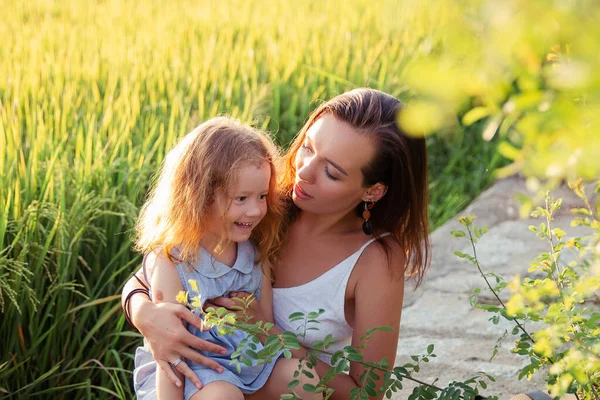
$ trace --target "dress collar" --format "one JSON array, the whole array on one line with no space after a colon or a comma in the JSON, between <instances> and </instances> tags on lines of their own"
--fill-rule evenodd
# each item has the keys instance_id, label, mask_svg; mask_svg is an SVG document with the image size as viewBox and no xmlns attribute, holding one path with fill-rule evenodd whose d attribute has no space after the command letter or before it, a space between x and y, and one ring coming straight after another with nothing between
<instances>
[{"instance_id":1,"label":"dress collar","mask_svg":"<svg viewBox=\"0 0 600 400\"><path fill-rule=\"evenodd\" d=\"M202 275L208 278L218 278L224 275L233 269L237 270L244 274L249 274L253 270L255 263L255 251L253 246L248 241L237 243L237 255L234 265L230 267L218 261L202 247L199 249L198 260L194 268Z\"/></svg>"}]
</instances>

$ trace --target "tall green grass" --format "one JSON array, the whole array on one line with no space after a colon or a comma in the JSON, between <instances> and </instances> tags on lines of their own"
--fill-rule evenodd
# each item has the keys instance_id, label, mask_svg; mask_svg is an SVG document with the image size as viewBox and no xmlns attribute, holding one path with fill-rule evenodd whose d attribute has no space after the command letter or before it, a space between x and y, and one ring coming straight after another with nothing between
<instances>
[{"instance_id":1,"label":"tall green grass","mask_svg":"<svg viewBox=\"0 0 600 400\"><path fill-rule=\"evenodd\" d=\"M116 1L0 0L3 16L0 26L0 172L0 397L105 398L131 398L132 352L140 339L125 326L118 299L122 285L139 263L139 257L131 252L130 230L155 169L175 140L200 121L224 112L272 131L280 144L287 144L319 101L358 86L371 86L408 100L411 91L403 85L403 69L418 53L431 51L436 27L444 23L446 10L432 3L361 0L305 1L297 4L275 1ZM430 208L434 227L455 214L490 181L497 159L493 144L483 143L476 134L460 131L444 138L430 138L432 204Z\"/></svg>"}]
</instances>

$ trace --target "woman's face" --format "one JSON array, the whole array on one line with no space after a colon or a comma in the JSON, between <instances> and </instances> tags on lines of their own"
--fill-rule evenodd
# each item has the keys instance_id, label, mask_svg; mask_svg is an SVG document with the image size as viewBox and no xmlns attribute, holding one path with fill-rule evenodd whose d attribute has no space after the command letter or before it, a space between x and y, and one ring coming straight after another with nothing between
<instances>
[{"instance_id":1,"label":"woman's face","mask_svg":"<svg viewBox=\"0 0 600 400\"><path fill-rule=\"evenodd\" d=\"M302 210L313 213L320 214L346 213L351 211L364 199L368 188L363 186L363 174L361 169L370 162L375 153L375 146L371 139L366 135L358 133L352 126L328 114L316 120L307 132L302 147L299 148L295 158L296 178L292 196L295 204Z\"/></svg>"}]
</instances>

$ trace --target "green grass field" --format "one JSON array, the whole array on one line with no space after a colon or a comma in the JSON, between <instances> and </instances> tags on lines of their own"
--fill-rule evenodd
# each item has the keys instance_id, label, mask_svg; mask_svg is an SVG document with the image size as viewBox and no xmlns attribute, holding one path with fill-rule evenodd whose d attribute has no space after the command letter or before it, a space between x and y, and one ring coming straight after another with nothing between
<instances>
[{"instance_id":1,"label":"green grass field","mask_svg":"<svg viewBox=\"0 0 600 400\"><path fill-rule=\"evenodd\" d=\"M132 353L141 340L124 323L118 298L123 283L139 264L140 258L131 251L130 231L155 169L175 140L204 119L226 113L271 131L279 144L286 146L312 109L322 101L351 88L370 85L410 102L411 90L403 82L403 70L419 53L436 51L436 30L451 12L438 3L416 0L399 3L384 0L306 1L294 4L272 0L254 1L100 1L0 0L3 16L0 26L0 169L0 398L131 398ZM431 193L430 215L435 228L458 212L492 180L494 168L503 163L492 143L482 142L476 126L464 129L459 126L454 133L429 138Z\"/></svg>"}]
</instances>

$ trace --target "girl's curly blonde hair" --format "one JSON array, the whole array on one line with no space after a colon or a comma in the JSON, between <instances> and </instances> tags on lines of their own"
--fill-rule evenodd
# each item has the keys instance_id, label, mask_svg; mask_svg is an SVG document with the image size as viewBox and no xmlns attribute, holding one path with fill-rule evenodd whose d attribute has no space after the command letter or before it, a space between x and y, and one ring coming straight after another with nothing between
<instances>
[{"instance_id":1,"label":"girl's curly blonde hair","mask_svg":"<svg viewBox=\"0 0 600 400\"><path fill-rule=\"evenodd\" d=\"M278 196L276 163L278 152L274 144L261 132L228 117L217 117L204 122L187 135L167 154L148 198L141 210L136 226L135 249L143 253L158 252L172 258L172 251L176 249L177 260L194 262L202 239L207 231L206 220L208 210L220 199L226 197L228 191L236 182L240 169L249 165L260 167L266 162L270 167L270 177L266 215L253 231L251 238L259 249L257 262L262 262L270 271L275 251L279 245L278 237L282 214L282 207Z\"/></svg>"}]
</instances>

